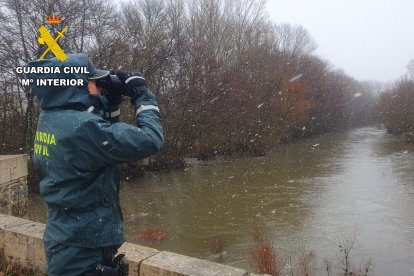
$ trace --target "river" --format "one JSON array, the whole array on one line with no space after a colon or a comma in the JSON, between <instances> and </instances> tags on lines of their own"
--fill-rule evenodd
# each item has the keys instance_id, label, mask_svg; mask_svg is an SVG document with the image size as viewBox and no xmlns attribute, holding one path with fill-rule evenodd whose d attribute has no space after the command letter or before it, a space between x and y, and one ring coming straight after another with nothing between
<instances>
[{"instance_id":1,"label":"river","mask_svg":"<svg viewBox=\"0 0 414 276\"><path fill-rule=\"evenodd\" d=\"M129 242L143 243L139 238L139 234L144 228L153 227L165 229L167 236L163 241L149 246L209 260L217 260L218 256L211 253L209 242L216 237L223 240L225 253L221 255L221 262L248 269L246 258L252 241L252 234L256 228L264 229L282 255L296 254L303 250L316 252L318 266L323 266L324 260L338 265L339 245L344 238L357 239L351 253L351 261L356 267L363 261L372 260L371 275L414 275L414 146L401 142L398 138L388 134L382 129L370 127L323 135L304 141L280 146L264 157L194 162L185 169L168 172L148 173L143 177L132 181L124 178L121 184L121 198L125 221L125 231ZM44 222L45 207L38 198L32 198L29 218Z\"/></svg>"}]
</instances>

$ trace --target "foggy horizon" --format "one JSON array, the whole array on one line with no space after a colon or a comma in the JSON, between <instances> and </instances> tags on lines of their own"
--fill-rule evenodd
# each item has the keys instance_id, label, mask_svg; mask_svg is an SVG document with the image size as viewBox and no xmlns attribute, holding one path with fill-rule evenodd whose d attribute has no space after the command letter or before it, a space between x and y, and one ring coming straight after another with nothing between
<instances>
[{"instance_id":1,"label":"foggy horizon","mask_svg":"<svg viewBox=\"0 0 414 276\"><path fill-rule=\"evenodd\" d=\"M331 1L316 0L311 2L303 0L269 0L266 4L266 10L271 20L276 24L287 23L294 25L300 25L306 29L318 45L315 54L329 61L335 68L344 70L346 74L360 81L369 80L374 80L382 82L393 82L402 77L407 71L407 64L413 59L414 39L410 34L410 26L414 26L414 19L411 14L414 9L414 2L406 0L398 0L391 2L382 0L378 1L369 0L359 1L352 0L346 2L337 0Z\"/></svg>"}]
</instances>

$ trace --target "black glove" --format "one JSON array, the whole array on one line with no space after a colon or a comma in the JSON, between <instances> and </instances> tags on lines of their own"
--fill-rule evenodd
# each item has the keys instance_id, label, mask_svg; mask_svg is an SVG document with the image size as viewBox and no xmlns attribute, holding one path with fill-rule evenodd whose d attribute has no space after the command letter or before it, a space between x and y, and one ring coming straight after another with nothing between
<instances>
[{"instance_id":1,"label":"black glove","mask_svg":"<svg viewBox=\"0 0 414 276\"><path fill-rule=\"evenodd\" d=\"M115 89L115 87L111 87L109 90L109 88L104 90L103 95L107 98L108 102L108 105L105 111L104 117L112 123L120 122L119 121L120 107L119 107L122 102L123 97L121 89ZM115 71L111 71L110 74L115 75ZM110 79L107 80L110 81Z\"/></svg>"},{"instance_id":2,"label":"black glove","mask_svg":"<svg viewBox=\"0 0 414 276\"><path fill-rule=\"evenodd\" d=\"M122 103L123 89L119 89L114 87L115 88L109 88L104 91L104 95L107 97L110 106L118 106ZM111 75L115 75L115 71L111 70L110 73ZM110 79L107 80L110 82ZM108 77L109 79L109 76Z\"/></svg>"},{"instance_id":3,"label":"black glove","mask_svg":"<svg viewBox=\"0 0 414 276\"><path fill-rule=\"evenodd\" d=\"M132 102L138 97L142 95L147 89L148 91L147 84L147 83L145 79L142 75L141 73L135 72L116 71L115 74L117 75L121 82L125 83L125 90L123 91L123 95L130 97Z\"/></svg>"}]
</instances>

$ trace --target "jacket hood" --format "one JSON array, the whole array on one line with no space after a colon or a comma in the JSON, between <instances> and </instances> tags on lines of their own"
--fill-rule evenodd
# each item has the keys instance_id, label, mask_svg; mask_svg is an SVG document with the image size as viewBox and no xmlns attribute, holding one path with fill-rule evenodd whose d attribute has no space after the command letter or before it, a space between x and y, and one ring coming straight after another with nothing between
<instances>
[{"instance_id":1,"label":"jacket hood","mask_svg":"<svg viewBox=\"0 0 414 276\"><path fill-rule=\"evenodd\" d=\"M69 54L66 60L62 62L56 58L48 59L43 59L39 61L31 61L25 66L29 67L32 73L25 74L28 79L34 79L30 83L31 88L36 97L41 108L44 109L61 108L83 110L91 106L96 101L95 97L90 94L87 88L88 78L88 73L64 73L64 67L88 67L89 58L84 54ZM37 81L41 79L49 79L82 80L83 85L77 86L58 86L50 85L40 86ZM41 67L48 67L59 68L59 72L53 72L49 73L39 72Z\"/></svg>"}]
</instances>

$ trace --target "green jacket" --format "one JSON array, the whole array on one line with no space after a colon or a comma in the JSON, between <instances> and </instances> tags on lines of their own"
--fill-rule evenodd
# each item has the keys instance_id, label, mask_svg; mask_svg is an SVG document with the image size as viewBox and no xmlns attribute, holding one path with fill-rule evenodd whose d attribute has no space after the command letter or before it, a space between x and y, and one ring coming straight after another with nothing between
<instances>
[{"instance_id":1,"label":"green jacket","mask_svg":"<svg viewBox=\"0 0 414 276\"><path fill-rule=\"evenodd\" d=\"M48 205L48 219L44 236L45 241L52 240L59 243L73 246L93 248L120 244L124 242L123 226L119 200L119 181L116 165L125 162L133 162L153 155L163 147L163 134L160 116L154 96L150 93L145 93L133 102L137 111L137 126L121 123L110 123L103 115L108 108L106 98L102 96L91 96L87 89L87 74L63 74L63 67L74 66L87 66L88 57L82 54L73 54L63 63L55 58L31 62L26 65L30 67L57 66L61 68L61 74L52 73L46 74L28 74L27 77L34 80L31 85L42 111L39 117L34 146L34 158L36 170L40 178L40 194ZM44 78L82 79L85 86L62 86L58 87L37 85L36 80Z\"/></svg>"}]
</instances>

